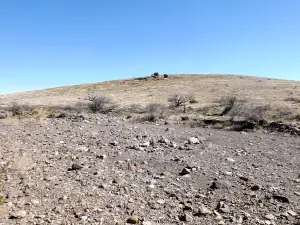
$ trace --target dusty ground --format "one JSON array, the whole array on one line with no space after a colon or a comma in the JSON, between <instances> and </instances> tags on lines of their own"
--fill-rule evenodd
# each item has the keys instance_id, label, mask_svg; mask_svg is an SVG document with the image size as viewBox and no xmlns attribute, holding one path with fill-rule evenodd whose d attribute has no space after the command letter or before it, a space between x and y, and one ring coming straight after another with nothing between
<instances>
[{"instance_id":1,"label":"dusty ground","mask_svg":"<svg viewBox=\"0 0 300 225\"><path fill-rule=\"evenodd\" d=\"M283 80L244 76L222 75L176 75L169 78L156 80L152 79L146 80L137 80L133 79L112 81L91 84L87 84L49 89L38 91L26 92L1 96L0 100L2 104L9 104L12 102L17 102L40 105L58 105L75 103L87 97L87 95L95 93L111 96L121 105L129 105L135 103L143 105L154 102L166 103L168 97L173 93L181 92L194 93L199 104L195 106L204 106L213 102L224 96L236 96L242 99L258 103L268 104L272 104L278 108L284 108L285 110L291 110L296 112L300 111L300 104L296 104L292 101L285 101L286 98L291 97L298 99L300 98L300 82Z\"/></svg>"},{"instance_id":2,"label":"dusty ground","mask_svg":"<svg viewBox=\"0 0 300 225\"><path fill-rule=\"evenodd\" d=\"M133 223L137 218L140 224L148 225L163 224L280 224L300 224L300 137L279 134L245 133L186 127L170 124L134 124L115 118L104 116L86 116L86 120L48 119L38 122L22 121L18 123L0 124L0 162L3 169L1 179L1 191L5 197L0 213L0 224L125 224L130 217ZM196 137L199 142L194 144L188 142L191 137Z\"/></svg>"}]
</instances>

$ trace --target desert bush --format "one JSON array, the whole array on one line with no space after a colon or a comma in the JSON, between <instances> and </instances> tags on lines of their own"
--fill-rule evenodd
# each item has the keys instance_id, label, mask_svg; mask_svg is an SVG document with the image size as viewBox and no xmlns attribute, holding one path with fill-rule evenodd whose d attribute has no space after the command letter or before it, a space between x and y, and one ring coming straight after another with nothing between
<instances>
[{"instance_id":1,"label":"desert bush","mask_svg":"<svg viewBox=\"0 0 300 225\"><path fill-rule=\"evenodd\" d=\"M170 76L168 74L164 74L163 76L164 78L168 78Z\"/></svg>"},{"instance_id":2,"label":"desert bush","mask_svg":"<svg viewBox=\"0 0 300 225\"><path fill-rule=\"evenodd\" d=\"M21 105L16 103L13 103L9 110L10 112L11 110L12 115L15 116L19 116L23 114L23 109Z\"/></svg>"},{"instance_id":3,"label":"desert bush","mask_svg":"<svg viewBox=\"0 0 300 225\"><path fill-rule=\"evenodd\" d=\"M150 103L145 107L144 111L146 114L144 118L145 120L150 121L157 121L155 120L160 119L164 118L164 117L166 110L166 106L162 104L158 103Z\"/></svg>"},{"instance_id":4,"label":"desert bush","mask_svg":"<svg viewBox=\"0 0 300 225\"><path fill-rule=\"evenodd\" d=\"M92 96L88 97L89 102L88 107L89 110L94 113L102 113L106 114L112 112L117 109L117 107L116 103L114 103L112 99L106 96L99 95L101 96Z\"/></svg>"},{"instance_id":5,"label":"desert bush","mask_svg":"<svg viewBox=\"0 0 300 225\"><path fill-rule=\"evenodd\" d=\"M34 109L38 107L39 106L33 106L25 104L12 103L10 107L8 109L12 114L12 116L22 116L27 114L31 114L31 113Z\"/></svg>"},{"instance_id":6,"label":"desert bush","mask_svg":"<svg viewBox=\"0 0 300 225\"><path fill-rule=\"evenodd\" d=\"M300 98L290 97L288 97L284 99L284 101L288 101L296 103L300 103Z\"/></svg>"},{"instance_id":7,"label":"desert bush","mask_svg":"<svg viewBox=\"0 0 300 225\"><path fill-rule=\"evenodd\" d=\"M227 115L233 108L234 107L236 102L237 102L237 98L234 96L228 96L221 98L222 99L218 102L222 105L221 106L225 107L221 114L219 115L222 116Z\"/></svg>"},{"instance_id":8,"label":"desert bush","mask_svg":"<svg viewBox=\"0 0 300 225\"><path fill-rule=\"evenodd\" d=\"M142 110L141 105L137 104L138 103L134 103L130 105L129 105L126 110L127 112L132 113L141 113Z\"/></svg>"},{"instance_id":9,"label":"desert bush","mask_svg":"<svg viewBox=\"0 0 300 225\"><path fill-rule=\"evenodd\" d=\"M251 121L258 122L266 119L267 113L270 108L268 105L256 105L252 103L245 104L243 103L236 103L238 104L234 104L233 108L229 111L228 115L234 117L241 117L247 120L247 121Z\"/></svg>"},{"instance_id":10,"label":"desert bush","mask_svg":"<svg viewBox=\"0 0 300 225\"><path fill-rule=\"evenodd\" d=\"M168 102L172 104L170 105L174 107L178 107L182 106L188 102L195 99L193 94L184 94L174 93L176 94L172 94L168 99Z\"/></svg>"},{"instance_id":11,"label":"desert bush","mask_svg":"<svg viewBox=\"0 0 300 225\"><path fill-rule=\"evenodd\" d=\"M197 104L199 102L195 99L192 99L188 102L191 104Z\"/></svg>"}]
</instances>

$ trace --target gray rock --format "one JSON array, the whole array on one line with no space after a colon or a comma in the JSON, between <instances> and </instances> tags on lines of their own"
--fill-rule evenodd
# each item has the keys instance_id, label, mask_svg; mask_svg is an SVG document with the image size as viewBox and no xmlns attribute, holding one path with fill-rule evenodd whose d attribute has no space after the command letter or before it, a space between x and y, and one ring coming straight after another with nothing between
<instances>
[{"instance_id":1,"label":"gray rock","mask_svg":"<svg viewBox=\"0 0 300 225\"><path fill-rule=\"evenodd\" d=\"M71 168L68 170L81 170L83 167L78 164L72 164Z\"/></svg>"},{"instance_id":2,"label":"gray rock","mask_svg":"<svg viewBox=\"0 0 300 225\"><path fill-rule=\"evenodd\" d=\"M200 144L200 140L199 139L195 137L192 137L188 140L189 144Z\"/></svg>"},{"instance_id":3,"label":"gray rock","mask_svg":"<svg viewBox=\"0 0 300 225\"><path fill-rule=\"evenodd\" d=\"M180 175L184 175L191 174L192 170L186 167L187 168L185 168L181 171Z\"/></svg>"},{"instance_id":4,"label":"gray rock","mask_svg":"<svg viewBox=\"0 0 300 225\"><path fill-rule=\"evenodd\" d=\"M212 211L207 208L207 207L202 204L201 204L199 208L198 209L198 214L201 215L211 215L212 213Z\"/></svg>"},{"instance_id":5,"label":"gray rock","mask_svg":"<svg viewBox=\"0 0 300 225\"><path fill-rule=\"evenodd\" d=\"M211 186L211 189L230 189L232 187L232 183L231 185L230 181L226 180L216 180L218 181L214 181Z\"/></svg>"},{"instance_id":6,"label":"gray rock","mask_svg":"<svg viewBox=\"0 0 300 225\"><path fill-rule=\"evenodd\" d=\"M274 221L275 220L275 216L271 214L268 214L264 216L264 218L270 221Z\"/></svg>"},{"instance_id":7,"label":"gray rock","mask_svg":"<svg viewBox=\"0 0 300 225\"><path fill-rule=\"evenodd\" d=\"M149 147L150 145L150 141L148 141L140 145L140 147Z\"/></svg>"},{"instance_id":8,"label":"gray rock","mask_svg":"<svg viewBox=\"0 0 300 225\"><path fill-rule=\"evenodd\" d=\"M218 208L219 212L226 213L230 213L230 209L228 205L221 201L218 205Z\"/></svg>"},{"instance_id":9,"label":"gray rock","mask_svg":"<svg viewBox=\"0 0 300 225\"><path fill-rule=\"evenodd\" d=\"M11 213L9 218L12 219L21 219L26 217L27 213L25 210L21 210Z\"/></svg>"}]
</instances>

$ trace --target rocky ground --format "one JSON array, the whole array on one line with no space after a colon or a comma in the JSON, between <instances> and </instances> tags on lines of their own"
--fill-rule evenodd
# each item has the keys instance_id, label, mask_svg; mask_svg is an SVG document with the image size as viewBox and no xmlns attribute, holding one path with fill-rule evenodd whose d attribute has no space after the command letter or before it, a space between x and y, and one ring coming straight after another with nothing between
<instances>
[{"instance_id":1,"label":"rocky ground","mask_svg":"<svg viewBox=\"0 0 300 225\"><path fill-rule=\"evenodd\" d=\"M300 224L300 137L281 134L272 134L237 132L195 128L171 124L133 124L117 118L98 116L70 120L65 118L47 119L40 122L0 125L0 161L2 169L1 176L1 196L0 224L127 224L142 224L146 225L171 224Z\"/></svg>"}]
</instances>

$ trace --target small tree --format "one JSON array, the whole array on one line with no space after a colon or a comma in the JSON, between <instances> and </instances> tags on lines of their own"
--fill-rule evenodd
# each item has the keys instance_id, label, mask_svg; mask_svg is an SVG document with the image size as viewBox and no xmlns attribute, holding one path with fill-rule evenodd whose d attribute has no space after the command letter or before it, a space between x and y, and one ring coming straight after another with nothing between
<instances>
[{"instance_id":1,"label":"small tree","mask_svg":"<svg viewBox=\"0 0 300 225\"><path fill-rule=\"evenodd\" d=\"M91 96L87 98L90 102L90 104L88 106L91 112L96 113L100 112L101 113L109 113L113 111L117 108L117 106L113 101L111 98L104 96Z\"/></svg>"},{"instance_id":2,"label":"small tree","mask_svg":"<svg viewBox=\"0 0 300 225\"><path fill-rule=\"evenodd\" d=\"M168 102L169 102L173 105L171 106L178 107L186 105L184 104L188 102L189 102L189 101L194 99L194 96L191 94L180 94L176 93L172 95L168 98Z\"/></svg>"}]
</instances>

